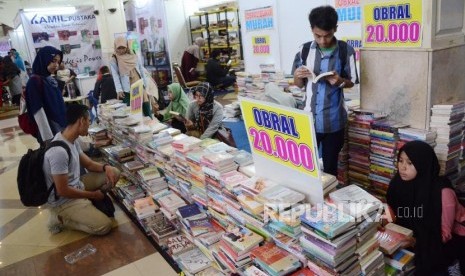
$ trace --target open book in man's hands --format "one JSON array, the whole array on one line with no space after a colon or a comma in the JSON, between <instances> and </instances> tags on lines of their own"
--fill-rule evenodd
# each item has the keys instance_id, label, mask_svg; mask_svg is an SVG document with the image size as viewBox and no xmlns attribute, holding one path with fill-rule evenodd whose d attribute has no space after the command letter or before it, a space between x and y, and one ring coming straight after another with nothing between
<instances>
[{"instance_id":1,"label":"open book in man's hands","mask_svg":"<svg viewBox=\"0 0 465 276\"><path fill-rule=\"evenodd\" d=\"M312 82L315 83L317 83L320 79L325 77L334 75L334 72L333 72L329 71L331 72L326 72L322 73L317 76L312 72L313 78Z\"/></svg>"}]
</instances>

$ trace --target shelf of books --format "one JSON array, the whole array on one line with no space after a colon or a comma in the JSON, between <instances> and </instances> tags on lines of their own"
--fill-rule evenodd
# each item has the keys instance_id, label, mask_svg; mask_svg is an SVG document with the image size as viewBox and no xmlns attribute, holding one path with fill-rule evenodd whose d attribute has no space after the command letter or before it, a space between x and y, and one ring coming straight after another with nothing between
<instances>
[{"instance_id":1,"label":"shelf of books","mask_svg":"<svg viewBox=\"0 0 465 276\"><path fill-rule=\"evenodd\" d=\"M324 204L312 206L306 203L304 195L271 180L254 176L253 158L250 153L236 149L212 139L201 140L186 135L155 120L134 118L123 104L111 101L99 108L100 124L91 128L89 132L103 153L107 162L121 169L122 177L113 190L114 198L139 226L176 271L190 275L378 275L388 271L390 275L404 275L412 270L412 253L399 248L399 236L412 234L394 225L383 232L378 232L378 220L382 202L358 186L352 184L336 190L337 179L333 176L324 174L322 181L327 198Z\"/></svg>"}]
</instances>

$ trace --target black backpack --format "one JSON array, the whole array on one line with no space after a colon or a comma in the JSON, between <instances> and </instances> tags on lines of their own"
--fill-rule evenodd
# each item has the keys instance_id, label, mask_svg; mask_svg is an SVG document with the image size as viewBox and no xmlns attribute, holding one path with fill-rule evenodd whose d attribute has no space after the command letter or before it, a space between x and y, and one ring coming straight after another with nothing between
<instances>
[{"instance_id":1,"label":"black backpack","mask_svg":"<svg viewBox=\"0 0 465 276\"><path fill-rule=\"evenodd\" d=\"M31 207L35 207L40 206L46 203L51 192L55 189L55 199L59 199L56 193L54 182L48 189L43 169L44 155L48 149L58 146L65 148L69 157L71 156L70 148L64 141L56 140L58 141L53 141L47 146L35 150L29 149L27 153L20 159L17 176L17 182L20 199L24 206ZM68 162L72 161L70 157Z\"/></svg>"},{"instance_id":2,"label":"black backpack","mask_svg":"<svg viewBox=\"0 0 465 276\"><path fill-rule=\"evenodd\" d=\"M313 41L309 41L309 42L304 43L302 47L302 50L296 53L293 63L292 67L292 71L291 74L294 74L294 71L301 65L306 65L307 58L310 50L310 47ZM339 40L338 39L339 54L339 58L341 61L341 68L343 69L345 68L347 57L347 43L343 41ZM356 77L355 84L359 84L359 79L357 70L355 70L355 75ZM348 78L347 73L343 70L342 69L341 76L343 78ZM356 64L355 55L353 55L354 61Z\"/></svg>"}]
</instances>

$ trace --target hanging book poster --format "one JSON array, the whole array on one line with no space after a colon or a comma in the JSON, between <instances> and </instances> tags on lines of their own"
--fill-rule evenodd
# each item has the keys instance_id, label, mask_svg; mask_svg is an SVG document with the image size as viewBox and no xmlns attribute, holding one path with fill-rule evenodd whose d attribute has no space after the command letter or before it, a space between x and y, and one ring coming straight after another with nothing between
<instances>
[{"instance_id":1,"label":"hanging book poster","mask_svg":"<svg viewBox=\"0 0 465 276\"><path fill-rule=\"evenodd\" d=\"M22 12L21 16L31 57L35 57L36 53L45 46L53 46L63 52L63 61L66 67L72 69L78 74L98 70L102 64L102 54L99 33L96 18L93 12L93 7L87 6L85 7L76 7L76 11L72 14L64 14L41 12Z\"/></svg>"},{"instance_id":2,"label":"hanging book poster","mask_svg":"<svg viewBox=\"0 0 465 276\"><path fill-rule=\"evenodd\" d=\"M363 25L364 47L421 47L422 41L422 33L423 29L422 16L422 1L414 0L404 0L402 1L390 1L365 4L363 7Z\"/></svg>"},{"instance_id":3,"label":"hanging book poster","mask_svg":"<svg viewBox=\"0 0 465 276\"><path fill-rule=\"evenodd\" d=\"M312 204L323 202L323 192L318 163L318 153L316 145L316 136L312 114L299 110L261 101L240 97L241 108L250 145L255 165L256 175L270 179L306 195L307 199Z\"/></svg>"}]
</instances>

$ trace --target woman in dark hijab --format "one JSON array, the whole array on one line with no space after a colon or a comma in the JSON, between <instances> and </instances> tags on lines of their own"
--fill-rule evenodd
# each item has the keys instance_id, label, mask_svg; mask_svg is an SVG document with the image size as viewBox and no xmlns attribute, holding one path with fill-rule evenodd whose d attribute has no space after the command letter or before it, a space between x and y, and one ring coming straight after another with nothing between
<instances>
[{"instance_id":1,"label":"woman in dark hijab","mask_svg":"<svg viewBox=\"0 0 465 276\"><path fill-rule=\"evenodd\" d=\"M65 104L56 80L50 75L56 71L63 57L62 52L51 46L44 46L37 54L32 67L32 74L26 85L26 102L27 110L31 120L33 120L37 123L39 131L36 137L39 142L45 141L53 138L55 134L66 126L65 111Z\"/></svg>"},{"instance_id":2,"label":"woman in dark hijab","mask_svg":"<svg viewBox=\"0 0 465 276\"><path fill-rule=\"evenodd\" d=\"M191 102L188 107L186 116L187 120L185 124L187 129L191 131L187 134L194 136L198 136L202 139L207 138L212 138L216 133L221 125L223 118L223 107L218 102L214 101L213 91L209 83L204 82L192 88L193 94L195 101Z\"/></svg>"},{"instance_id":3,"label":"woman in dark hijab","mask_svg":"<svg viewBox=\"0 0 465 276\"><path fill-rule=\"evenodd\" d=\"M386 196L388 205L395 216L395 223L413 231L415 240L414 244L416 275L440 275L446 271L449 263L446 257L445 247L442 241L441 225L442 213L442 201L441 194L443 188L451 188L450 180L439 176L440 169L438 160L434 151L427 143L420 141L412 141L407 143L399 150L398 159L398 171L390 183Z\"/></svg>"}]
</instances>

